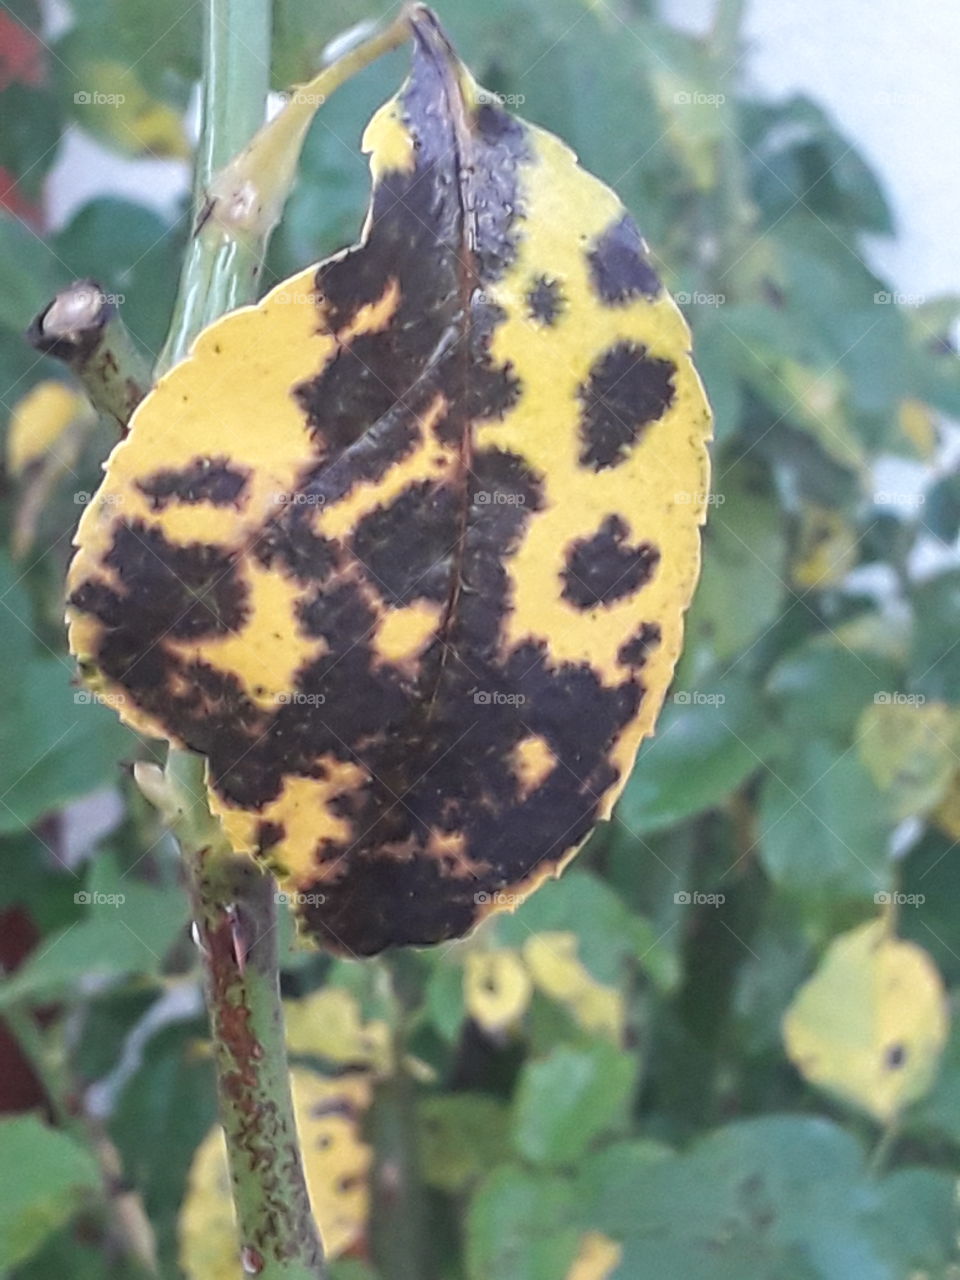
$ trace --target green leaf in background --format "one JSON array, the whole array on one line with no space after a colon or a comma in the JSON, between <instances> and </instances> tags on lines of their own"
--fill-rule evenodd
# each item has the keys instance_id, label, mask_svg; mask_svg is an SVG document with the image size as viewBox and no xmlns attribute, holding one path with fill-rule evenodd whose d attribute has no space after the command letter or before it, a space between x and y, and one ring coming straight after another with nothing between
<instances>
[{"instance_id":1,"label":"green leaf in background","mask_svg":"<svg viewBox=\"0 0 960 1280\"><path fill-rule=\"evenodd\" d=\"M27 1258L62 1224L72 1217L85 1198L100 1189L100 1174L92 1157L66 1134L50 1128L33 1115L0 1119L0 1269L5 1271Z\"/></svg>"},{"instance_id":2,"label":"green leaf in background","mask_svg":"<svg viewBox=\"0 0 960 1280\"><path fill-rule=\"evenodd\" d=\"M502 1166L485 1180L471 1203L467 1224L466 1267L469 1280L490 1280L494 1276L518 1280L560 1280L566 1273L576 1253L579 1233L575 1225L576 1205L572 1183L560 1176L539 1172L529 1172L518 1167Z\"/></svg>"},{"instance_id":3,"label":"green leaf in background","mask_svg":"<svg viewBox=\"0 0 960 1280\"><path fill-rule=\"evenodd\" d=\"M786 1116L772 1116L729 1125L697 1142L688 1153L654 1161L638 1170L634 1183L636 1215L619 1226L626 1242L618 1280L641 1276L689 1276L701 1280L902 1280L916 1266L944 1266L955 1257L955 1216L951 1177L922 1171L923 1230L912 1223L908 1191L916 1171L906 1170L878 1183L868 1178L857 1142L839 1127L821 1119Z\"/></svg>"},{"instance_id":4,"label":"green leaf in background","mask_svg":"<svg viewBox=\"0 0 960 1280\"><path fill-rule=\"evenodd\" d=\"M676 690L668 698L654 737L643 746L615 815L631 833L644 834L665 828L691 815L721 804L744 780L761 769L777 741L776 728L758 688L743 673L732 671L727 677L691 690Z\"/></svg>"},{"instance_id":5,"label":"green leaf in background","mask_svg":"<svg viewBox=\"0 0 960 1280\"><path fill-rule=\"evenodd\" d=\"M424 1179L429 1185L451 1193L461 1193L509 1157L509 1115L505 1104L487 1095L463 1093L428 1097L420 1102L421 1156Z\"/></svg>"},{"instance_id":6,"label":"green leaf in background","mask_svg":"<svg viewBox=\"0 0 960 1280\"><path fill-rule=\"evenodd\" d=\"M53 653L34 636L33 611L19 574L6 557L0 555L0 650L17 677L3 680L0 694L0 833L16 832L44 814L112 779L117 761L130 744L130 735L120 726L112 710L96 704L91 695L73 688L73 668L68 660Z\"/></svg>"},{"instance_id":7,"label":"green leaf in background","mask_svg":"<svg viewBox=\"0 0 960 1280\"><path fill-rule=\"evenodd\" d=\"M568 1165L581 1157L599 1137L623 1131L626 1126L636 1078L636 1063L632 1055L620 1052L602 1040L587 1048L558 1047L542 1060L531 1060L525 1065L518 1084L513 1113L513 1141L518 1152L534 1163L557 1167Z\"/></svg>"},{"instance_id":8,"label":"green leaf in background","mask_svg":"<svg viewBox=\"0 0 960 1280\"><path fill-rule=\"evenodd\" d=\"M746 462L726 468L719 467L714 477L715 501L705 534L704 569L687 622L688 652L677 678L678 688L687 677L692 654L709 653L716 662L732 659L763 634L784 611L783 597L786 588L785 543L782 515L763 470Z\"/></svg>"},{"instance_id":9,"label":"green leaf in background","mask_svg":"<svg viewBox=\"0 0 960 1280\"><path fill-rule=\"evenodd\" d=\"M760 849L763 865L777 886L823 913L825 925L850 900L871 901L876 893L888 890L891 872L889 847L893 823L886 814L882 796L852 747L840 750L828 740L816 738L798 741L789 755L777 759L762 787L759 807Z\"/></svg>"},{"instance_id":10,"label":"green leaf in background","mask_svg":"<svg viewBox=\"0 0 960 1280\"><path fill-rule=\"evenodd\" d=\"M120 874L114 859L103 853L94 861L87 885L77 878L74 899L83 914L61 931L45 938L14 975L0 989L0 1007L17 1003L38 1004L82 980L94 977L105 980L133 973L158 974L171 944L186 925L187 910L183 892L174 884L163 890Z\"/></svg>"}]
</instances>

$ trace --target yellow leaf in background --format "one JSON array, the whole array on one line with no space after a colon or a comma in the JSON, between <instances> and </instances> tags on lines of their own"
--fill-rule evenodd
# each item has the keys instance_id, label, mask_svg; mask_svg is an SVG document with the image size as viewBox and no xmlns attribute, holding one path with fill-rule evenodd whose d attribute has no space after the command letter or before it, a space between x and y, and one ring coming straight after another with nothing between
<instances>
[{"instance_id":1,"label":"yellow leaf in background","mask_svg":"<svg viewBox=\"0 0 960 1280\"><path fill-rule=\"evenodd\" d=\"M865 449L850 419L845 404L847 381L837 369L822 372L789 358L777 362L776 374L793 401L789 413L804 425L808 432L816 438L827 454L846 467L859 471L865 468L867 460Z\"/></svg>"},{"instance_id":2,"label":"yellow leaf in background","mask_svg":"<svg viewBox=\"0 0 960 1280\"><path fill-rule=\"evenodd\" d=\"M928 955L920 946L888 936L885 920L877 920L837 937L831 944L812 978L801 987L784 1018L783 1033L788 1056L806 1080L865 1110L884 1124L926 1093L933 1082L948 1033L948 1009L941 976Z\"/></svg>"},{"instance_id":3,"label":"yellow leaf in background","mask_svg":"<svg viewBox=\"0 0 960 1280\"><path fill-rule=\"evenodd\" d=\"M617 989L600 984L587 970L578 957L579 940L574 933L547 932L531 936L524 945L523 955L536 986L546 995L569 1008L577 1022L586 1030L619 1043L622 1037L625 1015L623 997Z\"/></svg>"},{"instance_id":4,"label":"yellow leaf in background","mask_svg":"<svg viewBox=\"0 0 960 1280\"><path fill-rule=\"evenodd\" d=\"M607 1280L619 1264L622 1254L622 1246L599 1232L590 1231L583 1236L578 1253L565 1280Z\"/></svg>"},{"instance_id":5,"label":"yellow leaf in background","mask_svg":"<svg viewBox=\"0 0 960 1280\"><path fill-rule=\"evenodd\" d=\"M960 771L956 771L953 776L945 794L931 816L933 820L940 829L954 840L960 841Z\"/></svg>"},{"instance_id":6,"label":"yellow leaf in background","mask_svg":"<svg viewBox=\"0 0 960 1280\"><path fill-rule=\"evenodd\" d=\"M12 412L6 447L6 466L12 476L20 476L30 464L44 457L76 420L92 413L86 397L57 380L46 380L39 383L17 402Z\"/></svg>"},{"instance_id":7,"label":"yellow leaf in background","mask_svg":"<svg viewBox=\"0 0 960 1280\"><path fill-rule=\"evenodd\" d=\"M87 86L74 95L75 112L81 124L128 154L184 159L190 156L192 149L186 135L181 114L169 105L152 97L144 87L133 69L118 62L105 60L83 64L77 71L77 81Z\"/></svg>"},{"instance_id":8,"label":"yellow leaf in background","mask_svg":"<svg viewBox=\"0 0 960 1280\"><path fill-rule=\"evenodd\" d=\"M71 647L85 673L97 671L126 723L204 754L212 803L234 848L278 870L306 935L339 953L353 956L462 937L491 913L511 909L564 868L622 792L642 740L652 732L681 647L683 619L700 571L700 529L707 507L710 412L690 354L690 329L658 278L639 228L613 191L584 170L560 139L516 117L471 78L428 9L412 6L412 74L366 126L373 193L359 244L278 284L264 299L213 323L140 404L79 529L68 585Z\"/></svg>"},{"instance_id":9,"label":"yellow leaf in background","mask_svg":"<svg viewBox=\"0 0 960 1280\"><path fill-rule=\"evenodd\" d=\"M926 460L931 458L937 446L936 420L928 405L921 401L911 398L905 398L900 402L898 418L900 427L904 435L914 446L920 458Z\"/></svg>"},{"instance_id":10,"label":"yellow leaf in background","mask_svg":"<svg viewBox=\"0 0 960 1280\"><path fill-rule=\"evenodd\" d=\"M862 714L857 730L859 754L878 788L889 797L892 816L897 819L926 814L937 805L946 794L956 770L960 717L955 709L942 702L891 702L870 705Z\"/></svg>"},{"instance_id":11,"label":"yellow leaf in background","mask_svg":"<svg viewBox=\"0 0 960 1280\"><path fill-rule=\"evenodd\" d=\"M309 1194L328 1257L335 1258L356 1243L365 1233L369 1209L369 1177L373 1156L371 1148L360 1139L360 1122L372 1099L372 1083L368 1077L353 1074L330 1080L308 1070L294 1068L291 1072L291 1084ZM208 1133L194 1155L179 1221L180 1265L189 1280L237 1280L239 1274L238 1247L223 1131L218 1124Z\"/></svg>"},{"instance_id":12,"label":"yellow leaf in background","mask_svg":"<svg viewBox=\"0 0 960 1280\"><path fill-rule=\"evenodd\" d=\"M464 993L467 1010L475 1021L486 1030L494 1034L499 1034L516 1024L527 1010L532 993L532 984L530 976L518 953L510 949L470 952L466 959L464 978Z\"/></svg>"},{"instance_id":13,"label":"yellow leaf in background","mask_svg":"<svg viewBox=\"0 0 960 1280\"><path fill-rule=\"evenodd\" d=\"M794 584L803 589L823 588L840 582L856 564L858 540L854 527L845 521L839 511L812 505L803 507L796 557L791 568Z\"/></svg>"},{"instance_id":14,"label":"yellow leaf in background","mask_svg":"<svg viewBox=\"0 0 960 1280\"><path fill-rule=\"evenodd\" d=\"M389 1027L385 1021L364 1022L359 1003L353 994L344 988L331 987L321 989L301 999L284 1002L288 1050L295 1054L308 1054L337 1063L366 1066L379 1075L389 1074L392 1068L392 1053Z\"/></svg>"}]
</instances>

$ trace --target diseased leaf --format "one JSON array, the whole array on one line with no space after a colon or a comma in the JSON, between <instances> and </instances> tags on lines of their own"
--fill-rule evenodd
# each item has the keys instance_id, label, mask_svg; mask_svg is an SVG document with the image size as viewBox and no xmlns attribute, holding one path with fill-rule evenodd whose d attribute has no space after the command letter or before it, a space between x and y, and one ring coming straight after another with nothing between
<instances>
[{"instance_id":1,"label":"diseased leaf","mask_svg":"<svg viewBox=\"0 0 960 1280\"><path fill-rule=\"evenodd\" d=\"M487 1031L499 1035L519 1022L528 1007L532 993L532 980L518 952L506 948L491 951L471 952L467 957L464 973L464 994L466 1008L475 1021Z\"/></svg>"},{"instance_id":2,"label":"diseased leaf","mask_svg":"<svg viewBox=\"0 0 960 1280\"><path fill-rule=\"evenodd\" d=\"M598 820L609 815L643 737L651 731L681 643L682 617L696 580L707 474L708 407L688 354L689 330L650 266L640 234L612 191L584 172L558 139L511 116L466 73L428 10L415 9L413 72L400 94L377 112L364 134L374 182L361 244L282 283L260 303L212 325L140 407L83 522L69 582L72 650L97 686L124 694L120 712L131 725L207 755L212 800L236 848L278 868L310 934L346 954L460 936L485 915L515 904L565 865Z\"/></svg>"},{"instance_id":3,"label":"diseased leaf","mask_svg":"<svg viewBox=\"0 0 960 1280\"><path fill-rule=\"evenodd\" d=\"M948 1032L948 1017L942 980L926 952L915 944L888 936L885 920L873 921L835 939L818 970L800 990L784 1018L784 1038L789 1056L805 1078L870 1112L882 1122L889 1122L904 1106L925 1095L933 1081Z\"/></svg>"}]
</instances>

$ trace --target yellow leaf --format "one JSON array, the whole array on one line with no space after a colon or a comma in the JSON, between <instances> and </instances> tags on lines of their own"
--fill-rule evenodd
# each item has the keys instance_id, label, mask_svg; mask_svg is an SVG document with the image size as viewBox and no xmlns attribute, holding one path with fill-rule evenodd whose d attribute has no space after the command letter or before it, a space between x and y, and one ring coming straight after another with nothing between
<instances>
[{"instance_id":1,"label":"yellow leaf","mask_svg":"<svg viewBox=\"0 0 960 1280\"><path fill-rule=\"evenodd\" d=\"M499 1034L518 1023L527 1009L532 993L531 979L519 955L514 950L503 949L487 951L476 951L469 953L466 959L464 975L464 991L467 1010L478 1024L491 1033Z\"/></svg>"},{"instance_id":2,"label":"yellow leaf","mask_svg":"<svg viewBox=\"0 0 960 1280\"><path fill-rule=\"evenodd\" d=\"M948 789L931 816L938 827L954 840L960 841L960 770L953 774Z\"/></svg>"},{"instance_id":3,"label":"yellow leaf","mask_svg":"<svg viewBox=\"0 0 960 1280\"><path fill-rule=\"evenodd\" d=\"M578 958L578 939L574 933L545 932L531 936L524 945L523 954L536 986L550 998L568 1006L577 1022L586 1030L619 1043L622 1037L625 1014L623 998L620 991L597 982Z\"/></svg>"},{"instance_id":4,"label":"yellow leaf","mask_svg":"<svg viewBox=\"0 0 960 1280\"><path fill-rule=\"evenodd\" d=\"M582 1238L578 1253L565 1280L607 1280L619 1264L622 1256L622 1246L599 1232L590 1230Z\"/></svg>"},{"instance_id":5,"label":"yellow leaf","mask_svg":"<svg viewBox=\"0 0 960 1280\"><path fill-rule=\"evenodd\" d=\"M822 588L839 583L856 564L858 540L855 530L837 511L812 505L803 507L796 557L792 566L792 576L795 584L804 589Z\"/></svg>"},{"instance_id":6,"label":"yellow leaf","mask_svg":"<svg viewBox=\"0 0 960 1280\"><path fill-rule=\"evenodd\" d=\"M97 669L127 723L208 756L211 800L235 848L276 868L308 934L346 956L461 937L489 913L512 908L568 863L598 820L608 817L659 710L681 646L683 617L697 578L708 475L709 410L690 356L688 326L654 274L638 229L612 191L583 170L560 140L511 116L460 64L429 11L415 6L412 76L366 128L374 189L360 244L281 283L261 302L216 322L141 404L81 525L69 582L70 645L86 671Z\"/></svg>"},{"instance_id":7,"label":"yellow leaf","mask_svg":"<svg viewBox=\"0 0 960 1280\"><path fill-rule=\"evenodd\" d=\"M814 976L800 989L784 1018L784 1039L789 1058L808 1081L871 1113L877 1120L888 1124L905 1106L925 1095L933 1082L948 1032L948 1014L944 988L939 974L927 953L915 944L888 936L884 920L868 923L833 940Z\"/></svg>"},{"instance_id":8,"label":"yellow leaf","mask_svg":"<svg viewBox=\"0 0 960 1280\"><path fill-rule=\"evenodd\" d=\"M854 470L862 470L866 465L867 459L863 444L851 423L845 403L847 384L845 377L837 370L822 372L789 358L778 361L776 372L792 400L790 415L799 420L819 442L829 456Z\"/></svg>"},{"instance_id":9,"label":"yellow leaf","mask_svg":"<svg viewBox=\"0 0 960 1280\"><path fill-rule=\"evenodd\" d=\"M326 987L298 1000L284 1001L288 1050L292 1053L311 1055L339 1063L366 1066L379 1075L389 1074L392 1067L392 1058L389 1027L385 1021L363 1021L358 1000L344 988Z\"/></svg>"},{"instance_id":10,"label":"yellow leaf","mask_svg":"<svg viewBox=\"0 0 960 1280\"><path fill-rule=\"evenodd\" d=\"M135 155L148 154L160 157L189 158L191 151L180 113L165 103L151 97L132 68L110 59L83 64L77 71L77 81L90 86L74 95L77 117L83 125L124 151Z\"/></svg>"},{"instance_id":11,"label":"yellow leaf","mask_svg":"<svg viewBox=\"0 0 960 1280\"><path fill-rule=\"evenodd\" d=\"M859 754L877 786L889 797L892 815L897 819L926 814L945 796L956 769L960 718L955 710L943 702L876 702L863 712L858 727ZM893 699L893 694L881 695Z\"/></svg>"},{"instance_id":12,"label":"yellow leaf","mask_svg":"<svg viewBox=\"0 0 960 1280\"><path fill-rule=\"evenodd\" d=\"M900 401L899 412L899 425L904 435L914 446L920 458L925 460L931 458L937 446L937 435L935 418L928 405L921 401L911 398L906 398Z\"/></svg>"},{"instance_id":13,"label":"yellow leaf","mask_svg":"<svg viewBox=\"0 0 960 1280\"><path fill-rule=\"evenodd\" d=\"M20 476L30 464L44 457L62 437L73 422L91 412L86 398L59 381L46 380L39 383L17 402L12 412L6 447L7 468L12 476Z\"/></svg>"},{"instance_id":14,"label":"yellow leaf","mask_svg":"<svg viewBox=\"0 0 960 1280\"><path fill-rule=\"evenodd\" d=\"M371 1103L372 1087L368 1077L353 1074L329 1080L311 1071L295 1068L290 1075L308 1189L327 1255L333 1259L351 1247L365 1234L369 1205L369 1175L372 1162L372 1149L360 1139L360 1119ZM218 1124L211 1130L195 1152L179 1222L180 1264L189 1280L238 1280L238 1247L223 1131Z\"/></svg>"}]
</instances>

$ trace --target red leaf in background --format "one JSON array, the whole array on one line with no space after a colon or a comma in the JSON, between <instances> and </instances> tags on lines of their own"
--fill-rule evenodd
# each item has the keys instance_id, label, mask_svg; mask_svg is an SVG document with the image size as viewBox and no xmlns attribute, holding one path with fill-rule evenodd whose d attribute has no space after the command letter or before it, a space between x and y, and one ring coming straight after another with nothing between
<instances>
[{"instance_id":1,"label":"red leaf in background","mask_svg":"<svg viewBox=\"0 0 960 1280\"><path fill-rule=\"evenodd\" d=\"M15 82L33 86L41 84L45 80L46 70L42 43L34 33L7 13L0 9L0 92Z\"/></svg>"}]
</instances>

